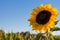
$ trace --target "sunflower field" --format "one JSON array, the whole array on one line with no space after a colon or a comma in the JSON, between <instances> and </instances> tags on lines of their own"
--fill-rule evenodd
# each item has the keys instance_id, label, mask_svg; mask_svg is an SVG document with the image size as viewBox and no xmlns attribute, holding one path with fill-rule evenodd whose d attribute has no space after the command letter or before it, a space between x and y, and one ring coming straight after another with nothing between
<instances>
[{"instance_id":1,"label":"sunflower field","mask_svg":"<svg viewBox=\"0 0 60 40\"><path fill-rule=\"evenodd\" d=\"M47 38L43 35L40 33L36 34L32 34L29 32L20 32L22 33L18 32L16 33L10 32L12 33L7 33L2 30L0 30L0 40L40 40L44 39L43 38L47 40ZM60 40L60 36L50 34L50 40ZM54 29L57 30L59 28ZM42 38L42 39L41 39L41 38Z\"/></svg>"}]
</instances>

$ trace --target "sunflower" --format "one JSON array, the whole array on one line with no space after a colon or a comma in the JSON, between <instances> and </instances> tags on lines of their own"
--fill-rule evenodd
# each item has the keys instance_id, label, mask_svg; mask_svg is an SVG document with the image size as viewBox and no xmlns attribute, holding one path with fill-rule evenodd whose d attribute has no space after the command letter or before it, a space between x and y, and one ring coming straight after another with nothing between
<instances>
[{"instance_id":1,"label":"sunflower","mask_svg":"<svg viewBox=\"0 0 60 40\"><path fill-rule=\"evenodd\" d=\"M38 32L43 32L50 31L50 28L54 28L55 24L55 23L57 20L58 12L57 8L52 8L52 5L51 4L47 4L45 5L41 4L40 6L34 9L33 10L31 13L31 15L29 19L30 24L32 27L32 29L37 31Z\"/></svg>"}]
</instances>

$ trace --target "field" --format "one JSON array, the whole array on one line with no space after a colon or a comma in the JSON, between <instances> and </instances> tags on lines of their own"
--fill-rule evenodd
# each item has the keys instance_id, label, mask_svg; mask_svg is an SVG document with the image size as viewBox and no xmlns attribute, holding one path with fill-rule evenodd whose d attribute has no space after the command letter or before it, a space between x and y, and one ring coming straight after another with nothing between
<instances>
[{"instance_id":1,"label":"field","mask_svg":"<svg viewBox=\"0 0 60 40\"><path fill-rule=\"evenodd\" d=\"M2 30L0 30L0 40L41 40L46 39L46 37L45 37L40 33L36 34L32 34L29 32L20 32L22 33L18 32L16 33L10 32L12 33L6 33ZM54 35L51 34L50 36L50 40L60 40L60 36ZM41 38L42 38L43 39L41 39Z\"/></svg>"}]
</instances>

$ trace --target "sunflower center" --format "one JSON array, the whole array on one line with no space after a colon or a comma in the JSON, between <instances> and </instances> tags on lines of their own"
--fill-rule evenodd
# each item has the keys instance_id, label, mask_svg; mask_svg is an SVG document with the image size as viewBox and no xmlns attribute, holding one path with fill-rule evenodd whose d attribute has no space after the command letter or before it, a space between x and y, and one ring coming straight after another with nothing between
<instances>
[{"instance_id":1,"label":"sunflower center","mask_svg":"<svg viewBox=\"0 0 60 40\"><path fill-rule=\"evenodd\" d=\"M39 24L46 24L49 20L51 16L51 12L44 10L40 12L39 12L37 16L36 17L36 22Z\"/></svg>"}]
</instances>

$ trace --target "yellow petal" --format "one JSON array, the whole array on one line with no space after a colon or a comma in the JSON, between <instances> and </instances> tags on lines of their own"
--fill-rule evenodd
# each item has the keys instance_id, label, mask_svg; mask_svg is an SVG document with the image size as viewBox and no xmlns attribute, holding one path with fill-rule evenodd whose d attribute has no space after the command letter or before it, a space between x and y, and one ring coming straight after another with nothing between
<instances>
[{"instance_id":1,"label":"yellow petal","mask_svg":"<svg viewBox=\"0 0 60 40\"><path fill-rule=\"evenodd\" d=\"M33 8L33 11L38 13L39 12L39 8L35 8L34 10Z\"/></svg>"},{"instance_id":2,"label":"yellow petal","mask_svg":"<svg viewBox=\"0 0 60 40\"><path fill-rule=\"evenodd\" d=\"M50 4L46 4L45 7L50 8L52 8L52 5Z\"/></svg>"},{"instance_id":3,"label":"yellow petal","mask_svg":"<svg viewBox=\"0 0 60 40\"><path fill-rule=\"evenodd\" d=\"M52 8L52 11L56 12L57 15L58 13L58 9L56 8Z\"/></svg>"},{"instance_id":4,"label":"yellow petal","mask_svg":"<svg viewBox=\"0 0 60 40\"><path fill-rule=\"evenodd\" d=\"M44 7L44 5L42 4L38 7Z\"/></svg>"},{"instance_id":5,"label":"yellow petal","mask_svg":"<svg viewBox=\"0 0 60 40\"><path fill-rule=\"evenodd\" d=\"M36 15L36 12L30 12L31 15Z\"/></svg>"}]
</instances>

